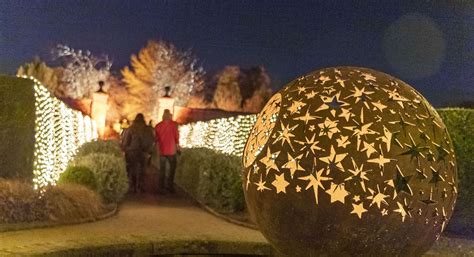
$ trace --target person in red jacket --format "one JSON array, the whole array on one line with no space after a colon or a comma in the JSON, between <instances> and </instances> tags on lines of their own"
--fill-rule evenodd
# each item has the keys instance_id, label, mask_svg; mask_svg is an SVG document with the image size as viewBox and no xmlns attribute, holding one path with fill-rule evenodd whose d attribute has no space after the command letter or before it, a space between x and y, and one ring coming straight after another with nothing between
<instances>
[{"instance_id":1,"label":"person in red jacket","mask_svg":"<svg viewBox=\"0 0 474 257\"><path fill-rule=\"evenodd\" d=\"M165 109L163 115L163 120L155 126L155 137L157 149L160 157L160 169L158 179L158 193L161 194L165 192L164 189L171 193L175 193L174 186L174 180L175 172L177 164L177 156L180 152L178 127L177 123L172 120L172 115L169 109ZM166 178L166 165L167 161L170 166L169 174ZM165 183L165 178L166 180L166 186Z\"/></svg>"}]
</instances>

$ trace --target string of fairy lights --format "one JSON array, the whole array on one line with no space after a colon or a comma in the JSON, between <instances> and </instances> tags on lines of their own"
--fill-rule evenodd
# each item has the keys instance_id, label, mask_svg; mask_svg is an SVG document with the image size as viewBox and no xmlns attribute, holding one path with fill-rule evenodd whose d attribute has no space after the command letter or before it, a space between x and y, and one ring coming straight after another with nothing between
<instances>
[{"instance_id":1,"label":"string of fairy lights","mask_svg":"<svg viewBox=\"0 0 474 257\"><path fill-rule=\"evenodd\" d=\"M34 83L35 107L35 138L34 153L33 176L33 183L36 190L48 185L53 184L58 180L60 175L66 168L70 160L74 155L78 147L84 143L98 138L97 129L94 121L88 116L82 114L81 112L73 110L68 107L61 101L52 95L38 80L33 77L23 76L18 76L24 78L31 79Z\"/></svg>"},{"instance_id":2,"label":"string of fairy lights","mask_svg":"<svg viewBox=\"0 0 474 257\"><path fill-rule=\"evenodd\" d=\"M204 122L197 122L179 126L180 138L180 143L182 147L189 148L206 147L220 152L238 156L242 156L247 138L256 120L256 115L243 115L232 117L216 119Z\"/></svg>"}]
</instances>

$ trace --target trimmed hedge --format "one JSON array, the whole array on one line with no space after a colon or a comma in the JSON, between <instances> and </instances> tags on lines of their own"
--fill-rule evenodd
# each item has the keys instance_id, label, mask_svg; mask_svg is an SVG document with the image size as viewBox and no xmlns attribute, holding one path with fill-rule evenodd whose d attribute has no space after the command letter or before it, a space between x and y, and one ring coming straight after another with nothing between
<instances>
[{"instance_id":1,"label":"trimmed hedge","mask_svg":"<svg viewBox=\"0 0 474 257\"><path fill-rule=\"evenodd\" d=\"M60 176L58 183L59 185L68 183L79 184L87 187L92 190L97 190L97 182L94 174L89 168L80 166L69 166Z\"/></svg>"},{"instance_id":2,"label":"trimmed hedge","mask_svg":"<svg viewBox=\"0 0 474 257\"><path fill-rule=\"evenodd\" d=\"M86 167L93 172L97 183L97 191L102 197L105 203L116 203L120 201L127 192L129 186L124 157L118 157L112 154L96 153L92 153L84 156L76 156L71 164L74 166L79 166Z\"/></svg>"},{"instance_id":3,"label":"trimmed hedge","mask_svg":"<svg viewBox=\"0 0 474 257\"><path fill-rule=\"evenodd\" d=\"M118 157L122 157L123 155L121 150L119 141L115 140L97 140L85 143L79 147L77 151L76 156L85 156L91 154L99 153L106 154L110 154Z\"/></svg>"},{"instance_id":4,"label":"trimmed hedge","mask_svg":"<svg viewBox=\"0 0 474 257\"><path fill-rule=\"evenodd\" d=\"M0 178L10 178L31 180L33 176L33 160L35 141L35 101L33 81L9 76L0 76L0 166Z\"/></svg>"},{"instance_id":5,"label":"trimmed hedge","mask_svg":"<svg viewBox=\"0 0 474 257\"><path fill-rule=\"evenodd\" d=\"M447 128L454 145L458 168L459 190L459 194L453 215L448 225L446 230L451 232L465 234L474 234L474 223L471 221L474 216L474 109L448 108L436 110L443 120Z\"/></svg>"},{"instance_id":6,"label":"trimmed hedge","mask_svg":"<svg viewBox=\"0 0 474 257\"><path fill-rule=\"evenodd\" d=\"M176 173L176 184L201 203L221 213L230 213L244 210L245 204L244 196L241 184L241 161L239 157L227 154L220 153L210 149L204 148L194 148L190 149L183 149L181 156L178 159L178 165Z\"/></svg>"}]
</instances>

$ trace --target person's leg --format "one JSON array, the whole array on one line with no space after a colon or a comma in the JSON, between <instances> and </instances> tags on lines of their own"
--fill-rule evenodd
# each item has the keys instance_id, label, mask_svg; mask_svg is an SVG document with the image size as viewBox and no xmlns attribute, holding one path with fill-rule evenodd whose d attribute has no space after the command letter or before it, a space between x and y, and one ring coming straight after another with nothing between
<instances>
[{"instance_id":1,"label":"person's leg","mask_svg":"<svg viewBox=\"0 0 474 257\"><path fill-rule=\"evenodd\" d=\"M158 174L158 193L161 194L164 192L165 180L166 168L166 164L167 160L164 156L160 156L159 158L160 162L160 168Z\"/></svg>"},{"instance_id":2,"label":"person's leg","mask_svg":"<svg viewBox=\"0 0 474 257\"><path fill-rule=\"evenodd\" d=\"M171 155L173 156L167 156L170 164L170 168L169 175L167 179L167 190L172 193L174 193L175 192L174 187L174 178L177 164L177 160L176 155Z\"/></svg>"},{"instance_id":3,"label":"person's leg","mask_svg":"<svg viewBox=\"0 0 474 257\"><path fill-rule=\"evenodd\" d=\"M138 179L140 170L139 163L139 157L138 159L137 154L135 151L131 151L130 153L129 151L130 169L132 191L133 193L137 193L138 191Z\"/></svg>"},{"instance_id":4,"label":"person's leg","mask_svg":"<svg viewBox=\"0 0 474 257\"><path fill-rule=\"evenodd\" d=\"M138 152L137 155L137 189L139 193L142 192L144 192L144 184L145 168L146 158L144 154L140 152Z\"/></svg>"}]
</instances>

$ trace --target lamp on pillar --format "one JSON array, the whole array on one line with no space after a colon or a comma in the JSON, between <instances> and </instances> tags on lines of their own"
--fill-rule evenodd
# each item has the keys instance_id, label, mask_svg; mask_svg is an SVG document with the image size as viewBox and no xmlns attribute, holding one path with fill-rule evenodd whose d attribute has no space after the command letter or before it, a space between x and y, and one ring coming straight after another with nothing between
<instances>
[{"instance_id":1,"label":"lamp on pillar","mask_svg":"<svg viewBox=\"0 0 474 257\"><path fill-rule=\"evenodd\" d=\"M104 138L105 129L106 117L108 106L107 101L108 103L108 94L103 90L104 83L103 81L99 81L99 90L92 95L91 112L91 118L96 121L99 137L100 138Z\"/></svg>"},{"instance_id":2,"label":"lamp on pillar","mask_svg":"<svg viewBox=\"0 0 474 257\"><path fill-rule=\"evenodd\" d=\"M159 110L158 111L158 118L157 116L158 122L162 121L162 117L165 109L169 109L174 115L174 103L175 101L173 97L171 97L170 92L171 88L169 86L165 87L165 94L164 96L159 98L158 101Z\"/></svg>"}]
</instances>

